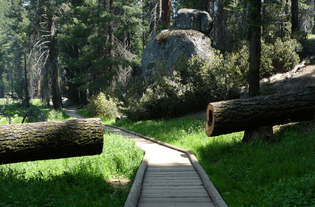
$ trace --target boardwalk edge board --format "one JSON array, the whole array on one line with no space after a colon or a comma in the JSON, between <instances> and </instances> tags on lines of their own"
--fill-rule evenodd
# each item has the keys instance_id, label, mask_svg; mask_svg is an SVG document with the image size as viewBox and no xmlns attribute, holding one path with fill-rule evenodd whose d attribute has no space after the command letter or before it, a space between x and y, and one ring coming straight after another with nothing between
<instances>
[{"instance_id":1,"label":"boardwalk edge board","mask_svg":"<svg viewBox=\"0 0 315 207\"><path fill-rule=\"evenodd\" d=\"M105 125L103 126L115 128L151 141L158 144L178 151L183 152L187 154L192 164L199 175L203 183L205 188L213 201L214 205L217 207L227 207L227 205L224 201L219 193L209 178L205 171L199 163L192 151L184 149L165 143L146 136L140 134L135 132L129 131L125 129L115 126L109 125ZM127 200L125 204L125 207L136 207L139 199L142 186L142 183L146 168L148 163L149 157L148 153L147 152L142 163L137 173L136 178L129 194ZM144 163L145 167L142 166ZM138 172L139 174L139 179L138 176ZM132 189L135 188L134 190Z\"/></svg>"},{"instance_id":2,"label":"boardwalk edge board","mask_svg":"<svg viewBox=\"0 0 315 207\"><path fill-rule=\"evenodd\" d=\"M148 161L150 160L150 153L146 152L143 160L138 170L133 184L129 194L125 203L124 207L133 207L137 206L139 197L141 192L143 179L148 165Z\"/></svg>"}]
</instances>

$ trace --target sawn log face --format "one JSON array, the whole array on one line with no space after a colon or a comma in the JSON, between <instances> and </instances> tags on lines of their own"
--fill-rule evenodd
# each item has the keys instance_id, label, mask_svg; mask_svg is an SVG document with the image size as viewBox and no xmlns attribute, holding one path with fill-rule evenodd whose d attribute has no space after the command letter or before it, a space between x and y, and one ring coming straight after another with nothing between
<instances>
[{"instance_id":1,"label":"sawn log face","mask_svg":"<svg viewBox=\"0 0 315 207\"><path fill-rule=\"evenodd\" d=\"M266 96L262 96L245 99L240 99L209 103L207 110L207 120L205 124L206 132L207 136L217 136L222 134L226 134L234 132L243 131L247 129L252 129L256 127L277 125L291 122L306 121L314 119L315 113L315 84L300 91L281 94L277 94Z\"/></svg>"},{"instance_id":2,"label":"sawn log face","mask_svg":"<svg viewBox=\"0 0 315 207\"><path fill-rule=\"evenodd\" d=\"M0 164L28 161L62 158L78 156L101 154L103 147L103 137L104 133L102 124L100 119L77 119L75 120L64 121L44 122L23 124L5 125L0 126Z\"/></svg>"}]
</instances>

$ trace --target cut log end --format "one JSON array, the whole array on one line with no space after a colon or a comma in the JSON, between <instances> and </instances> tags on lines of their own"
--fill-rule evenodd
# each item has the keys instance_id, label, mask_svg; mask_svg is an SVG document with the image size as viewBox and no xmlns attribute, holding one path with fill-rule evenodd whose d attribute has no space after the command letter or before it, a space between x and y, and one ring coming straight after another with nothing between
<instances>
[{"instance_id":1,"label":"cut log end","mask_svg":"<svg viewBox=\"0 0 315 207\"><path fill-rule=\"evenodd\" d=\"M214 128L214 109L212 105L210 103L207 108L207 115L206 113L207 119L205 123L205 129L207 136L211 136L212 133Z\"/></svg>"}]
</instances>

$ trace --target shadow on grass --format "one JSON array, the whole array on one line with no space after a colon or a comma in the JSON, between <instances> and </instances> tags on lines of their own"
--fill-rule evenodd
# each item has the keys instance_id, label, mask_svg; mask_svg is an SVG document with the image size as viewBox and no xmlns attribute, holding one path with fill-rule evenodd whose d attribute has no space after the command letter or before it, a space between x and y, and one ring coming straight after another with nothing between
<instances>
[{"instance_id":1,"label":"shadow on grass","mask_svg":"<svg viewBox=\"0 0 315 207\"><path fill-rule=\"evenodd\" d=\"M171 143L175 141L188 134L199 133L202 128L203 130L206 117L200 117L196 118L195 116L190 116L186 117L166 120L152 120L154 121L148 120L144 121L134 122L128 119L123 119L119 121L114 124L115 126L122 127L128 130L136 132L144 135L164 142Z\"/></svg>"},{"instance_id":2,"label":"shadow on grass","mask_svg":"<svg viewBox=\"0 0 315 207\"><path fill-rule=\"evenodd\" d=\"M30 177L25 176L26 172L17 170L0 168L0 190L1 194L0 199L0 206L123 206L126 200L130 190L131 184L123 188L119 188L111 186L102 175L94 172L90 172L90 167L88 163L86 164L82 164L72 171L65 171L60 175L56 175L50 174L49 168L47 173L39 171ZM134 169L131 175L131 183L133 182L138 169Z\"/></svg>"},{"instance_id":3,"label":"shadow on grass","mask_svg":"<svg viewBox=\"0 0 315 207\"><path fill-rule=\"evenodd\" d=\"M198 159L201 164L220 193L229 206L281 206L285 203L289 205L295 205L299 206L299 202L305 201L308 204L312 204L312 200L315 195L314 186L310 187L314 184L315 168L314 162L315 158L314 150L315 148L315 138L314 123L310 122L306 122L283 126L275 134L276 141L270 142L259 141L252 143L242 143L241 140L222 140L221 136L215 137L213 142L199 147L195 149L198 153ZM275 195L271 195L270 192L277 192L281 188L285 188ZM284 187L282 183L285 179L288 186ZM277 198L282 205L277 205ZM259 203L267 201L272 203ZM286 201L280 200L287 197Z\"/></svg>"}]
</instances>

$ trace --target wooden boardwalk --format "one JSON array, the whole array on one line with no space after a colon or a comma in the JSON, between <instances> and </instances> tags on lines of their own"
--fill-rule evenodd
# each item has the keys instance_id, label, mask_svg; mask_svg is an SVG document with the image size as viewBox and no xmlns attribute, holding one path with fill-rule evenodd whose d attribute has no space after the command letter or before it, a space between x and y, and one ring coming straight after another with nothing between
<instances>
[{"instance_id":1,"label":"wooden boardwalk","mask_svg":"<svg viewBox=\"0 0 315 207\"><path fill-rule=\"evenodd\" d=\"M187 150L178 148L142 135L112 126L104 126L104 130L120 134L126 138L136 141L136 145L146 153L143 161L138 171L133 185L125 205L125 207L158 207L162 206L169 207L225 207L227 206L213 185L193 154ZM65 112L70 116L79 119L83 117L75 113L75 109L70 109Z\"/></svg>"},{"instance_id":2,"label":"wooden boardwalk","mask_svg":"<svg viewBox=\"0 0 315 207\"><path fill-rule=\"evenodd\" d=\"M147 160L147 165L141 174L139 183L136 188L141 188L139 189L132 189L129 196L125 206L152 207L162 206L195 207L204 207L227 206L219 195L215 195L216 203L213 199L205 187L204 183L192 163L187 153L163 145L151 141L140 136L135 133L130 133L125 130L108 126L105 126L105 130L115 133L118 133L125 137L136 141L136 145L146 152ZM138 195L132 191L139 191ZM133 202L128 202L129 198ZM141 166L138 172L141 171Z\"/></svg>"}]
</instances>

